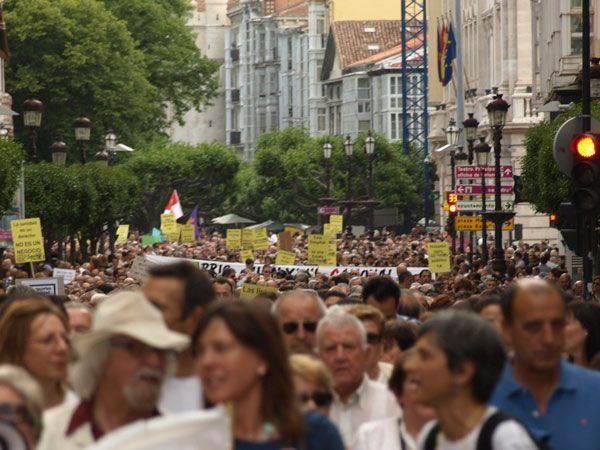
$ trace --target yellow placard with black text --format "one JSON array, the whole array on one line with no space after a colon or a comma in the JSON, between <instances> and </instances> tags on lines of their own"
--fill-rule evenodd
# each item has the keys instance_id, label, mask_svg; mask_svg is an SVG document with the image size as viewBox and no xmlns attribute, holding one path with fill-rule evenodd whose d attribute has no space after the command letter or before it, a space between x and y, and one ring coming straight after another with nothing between
<instances>
[{"instance_id":1,"label":"yellow placard with black text","mask_svg":"<svg viewBox=\"0 0 600 450\"><path fill-rule=\"evenodd\" d=\"M428 244L427 247L429 266L429 270L432 272L439 273L450 272L451 268L450 263L450 250L448 242L434 242Z\"/></svg>"},{"instance_id":2,"label":"yellow placard with black text","mask_svg":"<svg viewBox=\"0 0 600 450\"><path fill-rule=\"evenodd\" d=\"M238 229L228 229L226 236L226 248L230 250L239 250L242 246L242 230Z\"/></svg>"},{"instance_id":3,"label":"yellow placard with black text","mask_svg":"<svg viewBox=\"0 0 600 450\"><path fill-rule=\"evenodd\" d=\"M295 263L296 256L294 252L285 251L283 250L279 250L277 254L275 264L278 265L294 265Z\"/></svg>"},{"instance_id":4,"label":"yellow placard with black text","mask_svg":"<svg viewBox=\"0 0 600 450\"><path fill-rule=\"evenodd\" d=\"M11 227L15 257L16 264L31 262L45 261L44 239L42 234L40 218L26 218L28 219L12 220Z\"/></svg>"},{"instance_id":5,"label":"yellow placard with black text","mask_svg":"<svg viewBox=\"0 0 600 450\"><path fill-rule=\"evenodd\" d=\"M114 243L118 245L127 243L128 236L129 234L129 230L130 226L126 224L123 224L118 227L116 234L117 238Z\"/></svg>"}]
</instances>

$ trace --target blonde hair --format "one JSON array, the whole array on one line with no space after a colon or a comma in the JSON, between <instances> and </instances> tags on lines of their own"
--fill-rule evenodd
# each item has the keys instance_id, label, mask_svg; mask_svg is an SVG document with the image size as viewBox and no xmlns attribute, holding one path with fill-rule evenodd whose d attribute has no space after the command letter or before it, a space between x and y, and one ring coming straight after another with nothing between
<instances>
[{"instance_id":1,"label":"blonde hair","mask_svg":"<svg viewBox=\"0 0 600 450\"><path fill-rule=\"evenodd\" d=\"M333 380L331 375L324 363L322 361L310 356L301 354L296 354L289 357L293 376L298 376L320 387L329 391L333 391Z\"/></svg>"},{"instance_id":2,"label":"blonde hair","mask_svg":"<svg viewBox=\"0 0 600 450\"><path fill-rule=\"evenodd\" d=\"M356 317L362 321L372 321L377 325L380 335L382 335L384 330L385 324L385 318L379 309L369 305L357 305L348 309L348 313Z\"/></svg>"}]
</instances>

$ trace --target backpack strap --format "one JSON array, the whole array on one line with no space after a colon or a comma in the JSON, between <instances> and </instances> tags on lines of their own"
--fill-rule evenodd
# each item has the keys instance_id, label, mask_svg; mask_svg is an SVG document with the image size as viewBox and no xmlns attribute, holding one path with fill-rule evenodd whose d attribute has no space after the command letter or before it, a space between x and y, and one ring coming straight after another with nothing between
<instances>
[{"instance_id":1,"label":"backpack strap","mask_svg":"<svg viewBox=\"0 0 600 450\"><path fill-rule=\"evenodd\" d=\"M437 440L439 433L441 429L439 422L437 422L432 428L427 435L426 439L425 440L423 450L436 450L437 444Z\"/></svg>"},{"instance_id":2,"label":"backpack strap","mask_svg":"<svg viewBox=\"0 0 600 450\"><path fill-rule=\"evenodd\" d=\"M503 412L498 410L488 417L484 423L479 433L477 441L476 450L493 450L492 444L492 440L493 434L498 425L508 420L512 420L511 416Z\"/></svg>"}]
</instances>

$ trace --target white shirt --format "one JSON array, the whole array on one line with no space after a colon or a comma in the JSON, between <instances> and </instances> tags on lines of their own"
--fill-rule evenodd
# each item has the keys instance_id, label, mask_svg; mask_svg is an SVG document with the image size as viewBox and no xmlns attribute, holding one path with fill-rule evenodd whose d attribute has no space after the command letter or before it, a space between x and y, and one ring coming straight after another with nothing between
<instances>
[{"instance_id":1,"label":"white shirt","mask_svg":"<svg viewBox=\"0 0 600 450\"><path fill-rule=\"evenodd\" d=\"M361 384L356 391L350 397L346 403L342 403L338 395L334 392L334 400L331 407L329 415L330 418L338 428L344 442L347 447L354 441L356 433L361 425L367 422L389 418L391 417L396 418L400 417L401 411L392 393L385 387L379 383L370 380L365 375Z\"/></svg>"},{"instance_id":2,"label":"white shirt","mask_svg":"<svg viewBox=\"0 0 600 450\"><path fill-rule=\"evenodd\" d=\"M393 369L393 365L389 363L383 362L378 362L379 372L378 378L375 381L383 385L387 388L389 380L391 376Z\"/></svg>"},{"instance_id":3,"label":"white shirt","mask_svg":"<svg viewBox=\"0 0 600 450\"><path fill-rule=\"evenodd\" d=\"M418 450L418 446L416 442L407 431L404 422L397 418L389 418L381 420L369 422L361 426L356 434L354 442L352 446L352 450ZM404 441L405 446L403 449L400 439Z\"/></svg>"},{"instance_id":4,"label":"white shirt","mask_svg":"<svg viewBox=\"0 0 600 450\"><path fill-rule=\"evenodd\" d=\"M495 450L537 450L537 446L532 440L523 426L514 420L507 420L499 424L495 429L492 436L492 448ZM443 434L441 430L438 435L436 450L476 450L476 446L480 431L486 419L494 413L498 409L494 407L488 407L484 419L465 437L457 441L449 441ZM426 439L431 429L435 425L436 421L432 421L424 426L419 436L419 448L424 449Z\"/></svg>"},{"instance_id":5,"label":"white shirt","mask_svg":"<svg viewBox=\"0 0 600 450\"><path fill-rule=\"evenodd\" d=\"M204 405L201 385L199 377L193 376L191 377L171 377L164 383L161 398L159 404L159 410L167 412L174 413L193 411L202 409Z\"/></svg>"}]
</instances>

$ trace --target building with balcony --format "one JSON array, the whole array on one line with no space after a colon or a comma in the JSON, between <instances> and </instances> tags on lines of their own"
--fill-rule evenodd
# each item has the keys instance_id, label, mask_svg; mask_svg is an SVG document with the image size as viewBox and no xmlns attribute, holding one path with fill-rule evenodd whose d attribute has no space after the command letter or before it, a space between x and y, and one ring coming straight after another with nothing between
<instances>
[{"instance_id":1,"label":"building with balcony","mask_svg":"<svg viewBox=\"0 0 600 450\"><path fill-rule=\"evenodd\" d=\"M536 84L533 60L534 31L531 2L512 0L507 1L491 0L463 0L461 11L462 21L462 51L464 62L464 82L465 92L458 95L465 95L465 115L471 111L480 123L480 130L485 132L488 122L486 106L492 99L495 91L502 93L504 98L511 105L506 125L503 131L502 150L502 164L511 164L517 177L521 172L521 160L525 153L524 140L527 130L544 118L534 110L534 92ZM451 191L450 158L444 132L451 118L456 117L456 99L455 84L451 83L443 89L443 98L436 111L430 113L430 146L437 170L439 182L440 202L436 205L439 224L444 224L446 216L443 207L444 192ZM558 235L557 231L549 227L549 220L546 215L536 214L528 203L515 204L516 218L516 231L504 239L515 239L521 237L526 241L535 242L546 239L556 242ZM448 17L454 17L454 0L442 0L442 12ZM466 117L458 118L459 126Z\"/></svg>"}]
</instances>

